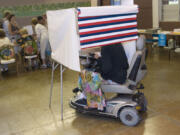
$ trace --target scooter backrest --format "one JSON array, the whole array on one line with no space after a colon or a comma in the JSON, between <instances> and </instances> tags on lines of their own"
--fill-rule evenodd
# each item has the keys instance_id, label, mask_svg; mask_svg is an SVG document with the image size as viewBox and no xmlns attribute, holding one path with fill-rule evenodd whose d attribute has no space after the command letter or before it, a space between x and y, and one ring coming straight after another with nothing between
<instances>
[{"instance_id":1,"label":"scooter backrest","mask_svg":"<svg viewBox=\"0 0 180 135\"><path fill-rule=\"evenodd\" d=\"M136 53L135 53L130 65L129 69L128 70L128 80L130 80L130 81L135 83L136 82L136 78L138 73L138 69L139 70L142 58L142 51L136 51Z\"/></svg>"},{"instance_id":2,"label":"scooter backrest","mask_svg":"<svg viewBox=\"0 0 180 135\"><path fill-rule=\"evenodd\" d=\"M128 76L128 81L131 82L132 85L135 85L144 78L145 74L147 70L145 62L146 55L147 51L146 48L144 48L145 39L144 36L140 36L138 40L137 41L137 49L136 53L135 53L130 65L129 70L128 68L128 73L127 78Z\"/></svg>"},{"instance_id":3,"label":"scooter backrest","mask_svg":"<svg viewBox=\"0 0 180 135\"><path fill-rule=\"evenodd\" d=\"M145 47L142 51L142 57L139 70L138 69L138 73L136 79L136 84L142 80L145 76L147 72L146 60L147 54L147 50Z\"/></svg>"},{"instance_id":4,"label":"scooter backrest","mask_svg":"<svg viewBox=\"0 0 180 135\"><path fill-rule=\"evenodd\" d=\"M144 35L140 35L138 39L137 40L136 46L137 50L143 50L145 45L145 40L146 40Z\"/></svg>"}]
</instances>

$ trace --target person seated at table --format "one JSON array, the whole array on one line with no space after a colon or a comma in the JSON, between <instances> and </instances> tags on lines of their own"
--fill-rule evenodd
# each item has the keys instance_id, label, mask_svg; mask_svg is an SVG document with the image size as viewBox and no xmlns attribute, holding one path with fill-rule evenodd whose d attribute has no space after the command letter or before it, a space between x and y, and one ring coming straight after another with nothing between
<instances>
[{"instance_id":1,"label":"person seated at table","mask_svg":"<svg viewBox=\"0 0 180 135\"><path fill-rule=\"evenodd\" d=\"M115 44L107 46L103 46L101 49L101 56L96 53L95 54L95 58L98 59L98 65L100 66L100 70L99 72L104 80L110 80L117 83L121 84L125 83L127 76L127 71L129 67L129 66L126 54L124 49L121 43L117 43L119 44Z\"/></svg>"},{"instance_id":2,"label":"person seated at table","mask_svg":"<svg viewBox=\"0 0 180 135\"><path fill-rule=\"evenodd\" d=\"M21 28L19 32L21 36L16 42L20 47L21 49L21 55L24 56L33 56L38 55L38 49L37 44L33 37L34 36L29 35L27 30L24 28L22 30ZM33 58L32 57L32 62L31 64L33 65L28 65L26 64L26 67L31 66L34 68L36 65L37 67L36 62L37 64L36 58L37 57ZM27 61L25 61L26 62L27 64Z\"/></svg>"},{"instance_id":3,"label":"person seated at table","mask_svg":"<svg viewBox=\"0 0 180 135\"><path fill-rule=\"evenodd\" d=\"M21 50L25 48L24 47L27 41L33 41L34 40L32 36L27 33L29 32L25 29L23 28L19 30L20 37L18 38L16 42L21 48ZM22 52L21 51L21 53L22 53Z\"/></svg>"},{"instance_id":4,"label":"person seated at table","mask_svg":"<svg viewBox=\"0 0 180 135\"><path fill-rule=\"evenodd\" d=\"M1 48L2 47L6 45L10 45L13 46L13 43L8 39L10 38L6 37L6 35L3 29L0 29L0 50ZM8 71L8 65L5 64L1 65L0 63L0 68L2 72L4 72Z\"/></svg>"}]
</instances>

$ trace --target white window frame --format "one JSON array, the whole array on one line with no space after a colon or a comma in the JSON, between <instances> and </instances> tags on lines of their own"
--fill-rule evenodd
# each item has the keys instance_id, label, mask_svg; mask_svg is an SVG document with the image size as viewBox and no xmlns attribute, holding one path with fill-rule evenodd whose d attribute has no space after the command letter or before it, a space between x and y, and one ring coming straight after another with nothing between
<instances>
[{"instance_id":1,"label":"white window frame","mask_svg":"<svg viewBox=\"0 0 180 135\"><path fill-rule=\"evenodd\" d=\"M162 5L163 7L162 2L162 0L152 0L152 9L153 23L153 28L159 28L159 23L162 22L175 22L173 21L169 21L163 20ZM180 21L180 0L178 0L179 2L179 17L178 21Z\"/></svg>"},{"instance_id":2,"label":"white window frame","mask_svg":"<svg viewBox=\"0 0 180 135\"><path fill-rule=\"evenodd\" d=\"M160 0L160 4L161 4L159 8L160 8L160 12L159 13L160 17L160 21L163 22L175 22L178 21L176 22L180 21L180 0L178 0L179 2L178 15L179 15L177 20L163 20L163 9L162 0ZM172 3L172 5L173 5L173 4Z\"/></svg>"}]
</instances>

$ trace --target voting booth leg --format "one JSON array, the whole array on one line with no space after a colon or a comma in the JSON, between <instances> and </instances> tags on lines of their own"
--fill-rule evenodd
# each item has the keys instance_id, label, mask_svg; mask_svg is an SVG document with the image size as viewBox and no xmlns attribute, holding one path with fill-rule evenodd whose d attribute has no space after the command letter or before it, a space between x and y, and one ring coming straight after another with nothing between
<instances>
[{"instance_id":1,"label":"voting booth leg","mask_svg":"<svg viewBox=\"0 0 180 135\"><path fill-rule=\"evenodd\" d=\"M52 96L53 86L54 76L54 72L56 68L57 68L59 64L56 64L56 66L54 61L53 60L52 67L52 72L51 77L51 81L50 94L49 104L49 108L51 108Z\"/></svg>"},{"instance_id":2,"label":"voting booth leg","mask_svg":"<svg viewBox=\"0 0 180 135\"><path fill-rule=\"evenodd\" d=\"M61 63L60 68L60 86L61 84L60 90L61 104L61 120L63 120L63 73L65 69L65 67L63 70L63 66ZM51 108L52 96L53 86L54 76L54 72L56 68L57 68L59 64L55 65L55 63L53 60L52 67L52 71L51 80L50 95L49 104L49 108Z\"/></svg>"},{"instance_id":3,"label":"voting booth leg","mask_svg":"<svg viewBox=\"0 0 180 135\"><path fill-rule=\"evenodd\" d=\"M51 108L52 94L53 87L54 75L54 70L55 62L53 60L52 67L52 72L51 77L51 81L50 94L49 104L49 108Z\"/></svg>"},{"instance_id":4,"label":"voting booth leg","mask_svg":"<svg viewBox=\"0 0 180 135\"><path fill-rule=\"evenodd\" d=\"M61 96L60 94L61 98L61 120L63 120L63 67L61 63L60 68L60 74L61 88Z\"/></svg>"}]
</instances>

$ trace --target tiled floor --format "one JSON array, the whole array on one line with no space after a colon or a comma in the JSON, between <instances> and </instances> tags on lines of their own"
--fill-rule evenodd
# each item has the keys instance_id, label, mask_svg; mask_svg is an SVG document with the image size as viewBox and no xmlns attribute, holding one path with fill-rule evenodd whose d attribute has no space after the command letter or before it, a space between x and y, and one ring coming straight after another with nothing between
<instances>
[{"instance_id":1,"label":"tiled floor","mask_svg":"<svg viewBox=\"0 0 180 135\"><path fill-rule=\"evenodd\" d=\"M160 56L158 52L157 52L148 58L147 64L148 66L148 72L147 77L143 80L145 87L144 92L148 100L148 112L143 117L144 120L136 127L128 127L123 125L122 123L115 119L80 114L76 114L74 110L69 107L68 103L72 95L71 89L77 86L77 77L78 73L68 70L64 74L64 121L61 121L60 116L60 94L59 71L56 71L53 94L52 109L48 107L49 98L50 78L51 74L50 70L42 70L20 74L17 78L16 74L10 73L1 80L0 81L0 135L176 135L180 134L180 55L173 54L171 62L168 61L168 53L163 51Z\"/></svg>"}]
</instances>

